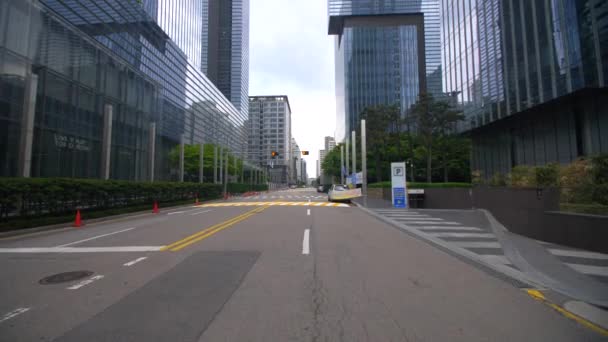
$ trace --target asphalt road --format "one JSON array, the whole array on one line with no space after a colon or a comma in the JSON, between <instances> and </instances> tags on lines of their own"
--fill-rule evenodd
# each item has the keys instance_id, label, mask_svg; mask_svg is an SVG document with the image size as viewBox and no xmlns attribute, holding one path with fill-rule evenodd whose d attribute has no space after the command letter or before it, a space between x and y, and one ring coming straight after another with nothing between
<instances>
[{"instance_id":1,"label":"asphalt road","mask_svg":"<svg viewBox=\"0 0 608 342\"><path fill-rule=\"evenodd\" d=\"M596 341L604 337L533 299L520 288L410 236L352 206L326 206L326 197L313 191L291 190L196 207L192 206L92 225L81 228L0 240L0 341L390 341ZM42 278L69 271L90 271L84 278L52 284L39 284Z\"/></svg>"}]
</instances>

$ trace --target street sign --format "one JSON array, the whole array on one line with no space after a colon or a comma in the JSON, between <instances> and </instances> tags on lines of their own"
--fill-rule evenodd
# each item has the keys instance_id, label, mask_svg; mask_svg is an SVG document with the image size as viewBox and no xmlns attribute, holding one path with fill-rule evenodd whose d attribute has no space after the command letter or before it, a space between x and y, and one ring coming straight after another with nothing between
<instances>
[{"instance_id":1,"label":"street sign","mask_svg":"<svg viewBox=\"0 0 608 342\"><path fill-rule=\"evenodd\" d=\"M407 208L407 196L406 173L406 169L405 162L400 162L398 163L391 163L391 180L392 196L393 206L396 208Z\"/></svg>"}]
</instances>

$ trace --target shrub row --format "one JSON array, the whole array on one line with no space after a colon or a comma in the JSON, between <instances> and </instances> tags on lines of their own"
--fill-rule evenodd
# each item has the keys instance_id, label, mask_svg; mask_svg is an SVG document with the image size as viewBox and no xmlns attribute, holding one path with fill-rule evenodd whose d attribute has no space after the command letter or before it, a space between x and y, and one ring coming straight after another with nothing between
<instances>
[{"instance_id":1,"label":"shrub row","mask_svg":"<svg viewBox=\"0 0 608 342\"><path fill-rule=\"evenodd\" d=\"M408 188L412 189L441 188L470 188L472 184L468 183L459 183L455 182L441 183L435 183L413 182L407 182ZM382 182L368 184L370 188L391 188L391 182Z\"/></svg>"},{"instance_id":2,"label":"shrub row","mask_svg":"<svg viewBox=\"0 0 608 342\"><path fill-rule=\"evenodd\" d=\"M256 185L237 183L229 183L227 186L227 190L229 193L236 194L240 194L251 191L267 191L268 189L267 185L264 184Z\"/></svg>"},{"instance_id":3,"label":"shrub row","mask_svg":"<svg viewBox=\"0 0 608 342\"><path fill-rule=\"evenodd\" d=\"M221 186L212 184L164 182L139 182L112 180L58 178L0 178L0 219L6 220L10 217L20 216L59 215L71 212L78 208L90 211L149 204L155 201L162 203L183 201L198 198L202 200L207 200L219 198L222 192Z\"/></svg>"}]
</instances>

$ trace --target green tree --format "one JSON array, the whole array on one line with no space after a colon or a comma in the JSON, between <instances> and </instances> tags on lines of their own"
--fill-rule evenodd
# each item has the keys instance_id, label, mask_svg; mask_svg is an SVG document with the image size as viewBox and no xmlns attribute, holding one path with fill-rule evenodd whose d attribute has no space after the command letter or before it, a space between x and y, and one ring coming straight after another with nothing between
<instances>
[{"instance_id":1,"label":"green tree","mask_svg":"<svg viewBox=\"0 0 608 342\"><path fill-rule=\"evenodd\" d=\"M184 180L188 181L197 182L199 181L199 160L200 144L195 144L191 145L187 144L184 147ZM215 146L214 144L204 144L204 151L203 167L204 177L204 181L211 182L213 177L214 157L213 155ZM240 176L243 165L243 161L239 158L229 153L227 154L228 162L228 171L229 175ZM179 165L180 145L176 145L169 153L169 161L172 168L179 171ZM234 160L236 157L237 163L236 168Z\"/></svg>"},{"instance_id":2,"label":"green tree","mask_svg":"<svg viewBox=\"0 0 608 342\"><path fill-rule=\"evenodd\" d=\"M334 180L339 180L341 177L340 169L341 171L340 162L340 149L343 144L338 144L335 148L328 152L322 162L321 165L322 172L326 175L330 176Z\"/></svg>"},{"instance_id":3,"label":"green tree","mask_svg":"<svg viewBox=\"0 0 608 342\"><path fill-rule=\"evenodd\" d=\"M426 178L428 183L432 182L432 173L433 149L438 141L453 132L457 122L464 119L463 113L454 109L449 103L442 101L436 101L431 95L422 93L419 97L418 101L412 108L409 117L411 123L415 126L416 132L420 137L425 152L426 160ZM441 162L446 173L448 163L447 152L442 147L441 152Z\"/></svg>"},{"instance_id":4,"label":"green tree","mask_svg":"<svg viewBox=\"0 0 608 342\"><path fill-rule=\"evenodd\" d=\"M383 167L391 160L389 157L389 146L396 147L396 154L400 154L401 140L400 142L401 118L397 105L380 105L375 107L366 107L361 114L361 119L366 119L366 133L368 157L374 169L374 174L376 181L380 182L383 178ZM356 131L360 133L360 126Z\"/></svg>"}]
</instances>

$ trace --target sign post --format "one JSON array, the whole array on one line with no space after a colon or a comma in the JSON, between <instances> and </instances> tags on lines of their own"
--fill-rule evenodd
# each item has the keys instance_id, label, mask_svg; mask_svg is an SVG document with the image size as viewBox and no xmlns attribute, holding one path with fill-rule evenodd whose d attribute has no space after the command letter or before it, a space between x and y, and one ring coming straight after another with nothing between
<instances>
[{"instance_id":1,"label":"sign post","mask_svg":"<svg viewBox=\"0 0 608 342\"><path fill-rule=\"evenodd\" d=\"M400 162L398 163L391 163L391 174L392 200L394 208L408 208L407 197L406 172L406 167L405 162Z\"/></svg>"}]
</instances>

